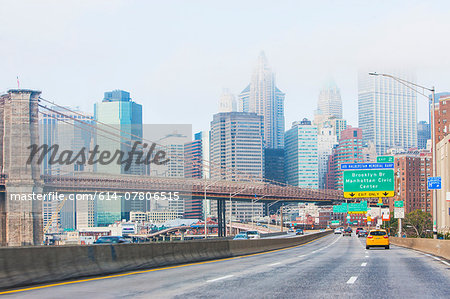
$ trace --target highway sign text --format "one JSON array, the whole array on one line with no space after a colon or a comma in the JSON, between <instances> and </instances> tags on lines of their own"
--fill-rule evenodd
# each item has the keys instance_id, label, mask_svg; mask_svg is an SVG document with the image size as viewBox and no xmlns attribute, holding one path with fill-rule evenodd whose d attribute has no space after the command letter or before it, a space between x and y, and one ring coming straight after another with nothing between
<instances>
[{"instance_id":1,"label":"highway sign text","mask_svg":"<svg viewBox=\"0 0 450 299\"><path fill-rule=\"evenodd\" d=\"M344 192L357 192L380 191L394 191L394 169L381 169L379 170L349 170L343 172L344 188Z\"/></svg>"},{"instance_id":2,"label":"highway sign text","mask_svg":"<svg viewBox=\"0 0 450 299\"><path fill-rule=\"evenodd\" d=\"M394 163L345 163L341 164L341 170L357 170L376 169L393 169L394 167Z\"/></svg>"},{"instance_id":3,"label":"highway sign text","mask_svg":"<svg viewBox=\"0 0 450 299\"><path fill-rule=\"evenodd\" d=\"M427 182L427 186L429 190L440 189L441 189L441 177L428 177Z\"/></svg>"}]
</instances>

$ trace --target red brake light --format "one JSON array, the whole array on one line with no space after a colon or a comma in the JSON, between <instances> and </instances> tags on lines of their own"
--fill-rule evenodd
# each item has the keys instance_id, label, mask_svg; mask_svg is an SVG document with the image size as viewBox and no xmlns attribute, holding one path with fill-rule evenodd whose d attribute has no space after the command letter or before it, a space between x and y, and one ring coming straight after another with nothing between
<instances>
[{"instance_id":1,"label":"red brake light","mask_svg":"<svg viewBox=\"0 0 450 299\"><path fill-rule=\"evenodd\" d=\"M368 236L366 237L370 239L374 237L372 235L368 235Z\"/></svg>"},{"instance_id":2,"label":"red brake light","mask_svg":"<svg viewBox=\"0 0 450 299\"><path fill-rule=\"evenodd\" d=\"M388 238L388 235L386 235L382 236L386 239Z\"/></svg>"}]
</instances>

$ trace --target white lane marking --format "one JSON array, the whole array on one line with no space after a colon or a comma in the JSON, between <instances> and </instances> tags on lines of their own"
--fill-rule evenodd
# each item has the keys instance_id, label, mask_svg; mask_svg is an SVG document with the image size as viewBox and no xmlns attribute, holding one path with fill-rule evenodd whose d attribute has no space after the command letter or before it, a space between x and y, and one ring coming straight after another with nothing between
<instances>
[{"instance_id":1,"label":"white lane marking","mask_svg":"<svg viewBox=\"0 0 450 299\"><path fill-rule=\"evenodd\" d=\"M308 255L306 254L298 256L299 257L304 257Z\"/></svg>"},{"instance_id":2,"label":"white lane marking","mask_svg":"<svg viewBox=\"0 0 450 299\"><path fill-rule=\"evenodd\" d=\"M278 262L274 263L269 265L269 266L273 266L281 264L281 262Z\"/></svg>"},{"instance_id":3,"label":"white lane marking","mask_svg":"<svg viewBox=\"0 0 450 299\"><path fill-rule=\"evenodd\" d=\"M370 256L366 255L365 258L368 258Z\"/></svg>"},{"instance_id":4,"label":"white lane marking","mask_svg":"<svg viewBox=\"0 0 450 299\"><path fill-rule=\"evenodd\" d=\"M441 262L446 265L449 266L450 266L450 263L447 262L439 258L429 254L423 254L434 259Z\"/></svg>"},{"instance_id":5,"label":"white lane marking","mask_svg":"<svg viewBox=\"0 0 450 299\"><path fill-rule=\"evenodd\" d=\"M367 264L368 263L363 263L362 262L361 267L365 267Z\"/></svg>"},{"instance_id":6,"label":"white lane marking","mask_svg":"<svg viewBox=\"0 0 450 299\"><path fill-rule=\"evenodd\" d=\"M213 282L229 278L233 277L235 275L227 275L225 276L219 277L214 279L208 280L207 279L208 284L209 282Z\"/></svg>"},{"instance_id":7,"label":"white lane marking","mask_svg":"<svg viewBox=\"0 0 450 299\"><path fill-rule=\"evenodd\" d=\"M430 254L422 253L424 255L432 258L443 263L444 264L448 266L450 266L450 263L447 262L441 259Z\"/></svg>"},{"instance_id":8,"label":"white lane marking","mask_svg":"<svg viewBox=\"0 0 450 299\"><path fill-rule=\"evenodd\" d=\"M357 276L352 276L347 282L347 284L352 284L357 280Z\"/></svg>"}]
</instances>

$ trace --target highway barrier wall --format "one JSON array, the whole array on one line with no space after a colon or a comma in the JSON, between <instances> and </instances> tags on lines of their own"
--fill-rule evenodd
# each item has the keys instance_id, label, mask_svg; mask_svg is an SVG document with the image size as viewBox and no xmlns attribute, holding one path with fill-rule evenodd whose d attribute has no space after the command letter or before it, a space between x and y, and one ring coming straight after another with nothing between
<instances>
[{"instance_id":1,"label":"highway barrier wall","mask_svg":"<svg viewBox=\"0 0 450 299\"><path fill-rule=\"evenodd\" d=\"M450 261L450 240L440 240L421 238L408 238L390 237L390 242L395 245L413 249L431 254L442 257Z\"/></svg>"},{"instance_id":2,"label":"highway barrier wall","mask_svg":"<svg viewBox=\"0 0 450 299\"><path fill-rule=\"evenodd\" d=\"M261 238L264 238L278 236L287 235L287 233L285 230L284 232L280 232L266 233L261 233Z\"/></svg>"},{"instance_id":3,"label":"highway barrier wall","mask_svg":"<svg viewBox=\"0 0 450 299\"><path fill-rule=\"evenodd\" d=\"M0 248L0 289L71 279L89 276L110 274L120 272L210 260L237 256L290 247L307 243L331 233L332 230L290 238L243 240L215 240L157 243L148 243L126 244L70 246L42 246L8 247Z\"/></svg>"}]
</instances>

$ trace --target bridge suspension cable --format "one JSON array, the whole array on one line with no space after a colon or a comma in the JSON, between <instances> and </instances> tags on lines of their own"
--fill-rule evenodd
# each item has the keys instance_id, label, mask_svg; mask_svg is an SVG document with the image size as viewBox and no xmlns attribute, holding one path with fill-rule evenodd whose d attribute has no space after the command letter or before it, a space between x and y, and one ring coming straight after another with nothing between
<instances>
[{"instance_id":1,"label":"bridge suspension cable","mask_svg":"<svg viewBox=\"0 0 450 299\"><path fill-rule=\"evenodd\" d=\"M209 160L203 159L198 159L199 162L185 159L184 157L184 162L190 163L191 166L208 167L211 172L218 168L222 171L225 171L225 175L234 175L237 179L241 179L245 181L267 183L298 189L302 189L305 191L310 191L316 193L323 193L324 197L328 197L331 193L335 193L336 190L302 188L285 183L261 177L255 177L249 174L238 171L233 168L221 166L217 166ZM38 106L58 114L64 117L75 121L92 128L96 131L99 130L118 138L128 140L126 141L135 142L136 140L107 130L94 125L90 124L85 121L47 107L43 105ZM122 130L113 126L94 119L92 119L93 122L100 125L131 136L156 145L167 150L169 149L167 146L159 144L153 141ZM85 115L40 97L39 99L45 102L67 111L84 117ZM58 120L87 131L93 133L94 131L89 130L58 118L52 117ZM117 140L107 137L96 132L96 134L105 138L115 141ZM126 146L130 147L131 145L125 142L117 141ZM170 151L166 152L170 157Z\"/></svg>"}]
</instances>

